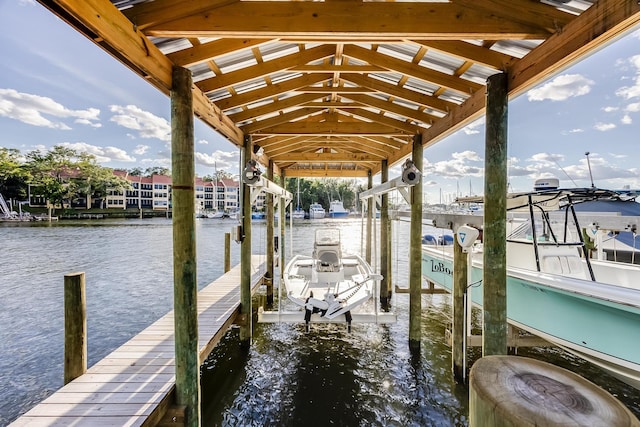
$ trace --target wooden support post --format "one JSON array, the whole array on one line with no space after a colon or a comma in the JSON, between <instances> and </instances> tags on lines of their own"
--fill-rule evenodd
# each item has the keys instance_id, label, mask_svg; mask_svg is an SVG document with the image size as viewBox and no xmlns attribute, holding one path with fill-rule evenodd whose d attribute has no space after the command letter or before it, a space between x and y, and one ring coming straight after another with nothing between
<instances>
[{"instance_id":1,"label":"wooden support post","mask_svg":"<svg viewBox=\"0 0 640 427\"><path fill-rule=\"evenodd\" d=\"M371 264L372 260L372 224L373 212L375 204L373 197L367 198L367 206L366 229L366 239L365 258L367 263ZM368 189L372 189L373 185L373 179L371 170L368 170Z\"/></svg>"},{"instance_id":2,"label":"wooden support post","mask_svg":"<svg viewBox=\"0 0 640 427\"><path fill-rule=\"evenodd\" d=\"M196 261L195 192L194 118L192 98L192 78L190 70L180 67L174 67L172 74L171 107L172 173L173 184L172 189L173 254L174 262L174 305L176 372L176 404L186 406L186 426L200 426L200 370L198 336L197 297L197 265Z\"/></svg>"},{"instance_id":3,"label":"wooden support post","mask_svg":"<svg viewBox=\"0 0 640 427\"><path fill-rule=\"evenodd\" d=\"M242 203L242 230L243 236L241 244L241 281L240 292L241 306L239 323L240 325L240 344L242 348L247 349L251 346L252 330L251 270L252 234L251 211L251 188L246 184L242 182L242 191L241 195ZM242 151L242 157L241 167L244 168L248 161L252 159L252 141L250 135L244 135L244 145Z\"/></svg>"},{"instance_id":4,"label":"wooden support post","mask_svg":"<svg viewBox=\"0 0 640 427\"><path fill-rule=\"evenodd\" d=\"M266 237L267 241L266 254L266 271L264 276L266 287L266 301L267 305L272 305L274 301L273 289L274 267L274 197L270 192L266 196ZM267 172L267 178L271 181L273 181L273 172L274 164L272 160L269 160L269 166Z\"/></svg>"},{"instance_id":5,"label":"wooden support post","mask_svg":"<svg viewBox=\"0 0 640 427\"><path fill-rule=\"evenodd\" d=\"M280 235L279 241L280 261L280 283L283 283L283 275L286 264L285 263L285 219L285 211L286 209L284 200L281 196L279 199L279 213ZM282 188L286 188L285 173L284 168L281 171L281 183Z\"/></svg>"},{"instance_id":6,"label":"wooden support post","mask_svg":"<svg viewBox=\"0 0 640 427\"><path fill-rule=\"evenodd\" d=\"M64 275L64 331L65 335L64 342L64 385L85 373L87 368L87 337L85 279L85 272L77 272Z\"/></svg>"},{"instance_id":7,"label":"wooden support post","mask_svg":"<svg viewBox=\"0 0 640 427\"><path fill-rule=\"evenodd\" d=\"M391 266L391 232L388 208L388 193L384 193L382 196L380 214L381 221L380 234L380 272L383 277L381 282L380 297L381 306L384 311L388 311L392 293ZM381 165L381 184L388 182L388 161L384 158Z\"/></svg>"},{"instance_id":8,"label":"wooden support post","mask_svg":"<svg viewBox=\"0 0 640 427\"><path fill-rule=\"evenodd\" d=\"M409 347L414 350L420 349L421 333L421 304L422 270L421 266L422 254L421 246L422 226L422 178L418 183L412 187L411 195L412 199L411 208L410 243L410 251L409 268L410 272L409 283L410 290L409 331ZM413 145L412 156L415 167L422 173L423 161L423 153L422 138L420 134L416 134L413 139Z\"/></svg>"},{"instance_id":9,"label":"wooden support post","mask_svg":"<svg viewBox=\"0 0 640 427\"><path fill-rule=\"evenodd\" d=\"M483 356L507 354L506 280L506 216L507 168L508 81L506 73L499 73L488 78L487 83L485 160L484 210L483 297Z\"/></svg>"},{"instance_id":10,"label":"wooden support post","mask_svg":"<svg viewBox=\"0 0 640 427\"><path fill-rule=\"evenodd\" d=\"M465 341L468 334L465 330L466 320L466 312L464 302L465 295L467 291L468 276L467 261L468 254L463 251L461 245L458 243L457 234L454 239L453 282L452 303L453 311L452 315L453 319L452 324L452 370L455 380L460 383L464 383L466 376L466 350Z\"/></svg>"},{"instance_id":11,"label":"wooden support post","mask_svg":"<svg viewBox=\"0 0 640 427\"><path fill-rule=\"evenodd\" d=\"M230 251L231 233L225 233L225 241L224 245L225 250L224 255L224 272L226 273L230 271L231 267L231 256Z\"/></svg>"}]
</instances>

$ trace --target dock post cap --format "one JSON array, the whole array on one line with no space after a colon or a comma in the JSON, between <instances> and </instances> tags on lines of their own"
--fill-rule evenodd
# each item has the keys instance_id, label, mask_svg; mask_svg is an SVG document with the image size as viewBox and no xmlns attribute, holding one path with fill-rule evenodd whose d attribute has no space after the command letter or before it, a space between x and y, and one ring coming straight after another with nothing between
<instances>
[{"instance_id":1,"label":"dock post cap","mask_svg":"<svg viewBox=\"0 0 640 427\"><path fill-rule=\"evenodd\" d=\"M469 379L469 413L470 427L492 426L496 427L557 426L596 426L619 427L640 427L640 422L627 407L606 391L573 372L546 362L519 356L494 355L483 357L475 362L471 369Z\"/></svg>"}]
</instances>

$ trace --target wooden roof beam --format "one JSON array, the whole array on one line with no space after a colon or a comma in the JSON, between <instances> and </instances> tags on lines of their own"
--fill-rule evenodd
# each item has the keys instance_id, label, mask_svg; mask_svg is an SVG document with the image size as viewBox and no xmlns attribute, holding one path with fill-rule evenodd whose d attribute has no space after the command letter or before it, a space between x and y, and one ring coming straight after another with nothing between
<instances>
[{"instance_id":1,"label":"wooden roof beam","mask_svg":"<svg viewBox=\"0 0 640 427\"><path fill-rule=\"evenodd\" d=\"M487 10L450 3L322 2L299 2L295 3L262 1L239 1L221 6L217 5L209 10L200 10L187 17L182 12L172 21L149 23L144 15L135 17L137 24L148 35L162 37L275 37L283 39L283 35L296 38L305 37L327 40L354 40L360 38L382 38L416 37L446 40L459 39L544 39L549 36L550 32L534 23L527 24L506 19L497 10ZM129 15L136 15L135 5Z\"/></svg>"}]
</instances>

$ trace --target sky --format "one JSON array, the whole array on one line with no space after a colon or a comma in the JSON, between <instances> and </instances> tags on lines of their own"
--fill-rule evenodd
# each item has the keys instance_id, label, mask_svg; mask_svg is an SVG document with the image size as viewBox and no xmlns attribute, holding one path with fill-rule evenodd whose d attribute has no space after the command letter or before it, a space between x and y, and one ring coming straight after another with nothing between
<instances>
[{"instance_id":1,"label":"sky","mask_svg":"<svg viewBox=\"0 0 640 427\"><path fill-rule=\"evenodd\" d=\"M33 0L0 0L0 147L16 148L25 153L61 145L93 154L102 166L129 169L171 165L170 142L170 99ZM594 184L602 188L640 187L640 27L511 101L508 112L509 191L526 191L532 189L537 178L558 177L562 187L591 186L590 166ZM484 118L424 150L424 190L427 203L450 202L456 195L483 194L484 142ZM210 175L216 169L238 174L239 149L196 118L195 123L196 172L199 176ZM398 164L389 174L391 178L398 176L400 171Z\"/></svg>"}]
</instances>

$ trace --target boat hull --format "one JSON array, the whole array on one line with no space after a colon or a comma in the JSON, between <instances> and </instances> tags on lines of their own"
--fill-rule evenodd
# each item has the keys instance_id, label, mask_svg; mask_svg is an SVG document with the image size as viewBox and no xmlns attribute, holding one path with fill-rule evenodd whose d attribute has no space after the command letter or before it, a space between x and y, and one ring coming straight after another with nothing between
<instances>
[{"instance_id":1,"label":"boat hull","mask_svg":"<svg viewBox=\"0 0 640 427\"><path fill-rule=\"evenodd\" d=\"M640 299L637 290L551 274L509 267L507 274L507 316L509 323L545 339L599 366L620 379L640 390L640 341L636 338L640 329ZM436 284L451 291L453 280L453 265L451 253L442 247L423 247L422 256L423 275ZM469 288L472 304L481 307L483 303L482 290L482 266L480 260L474 260L470 275L471 283L479 283Z\"/></svg>"}]
</instances>

